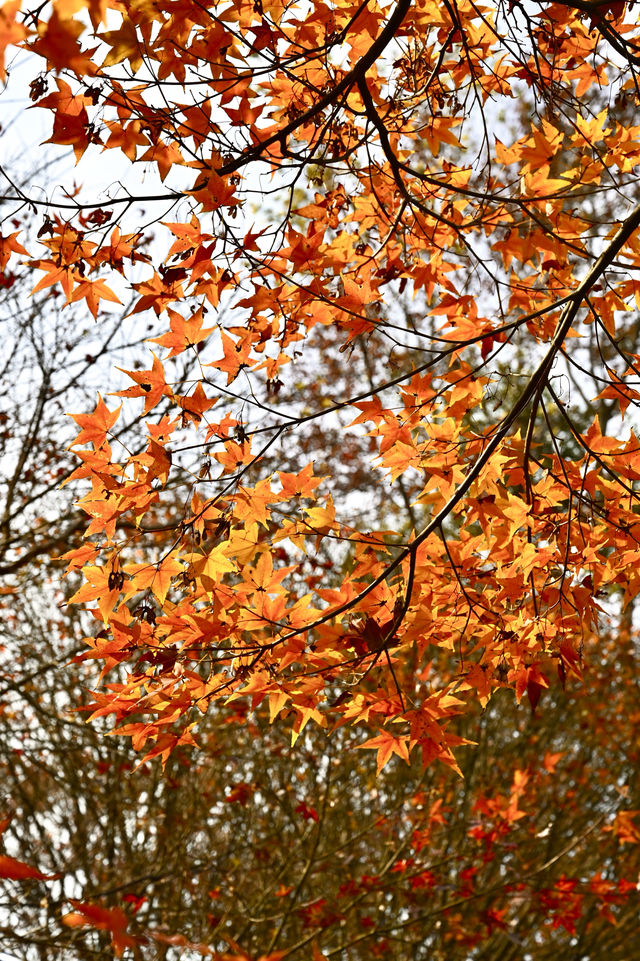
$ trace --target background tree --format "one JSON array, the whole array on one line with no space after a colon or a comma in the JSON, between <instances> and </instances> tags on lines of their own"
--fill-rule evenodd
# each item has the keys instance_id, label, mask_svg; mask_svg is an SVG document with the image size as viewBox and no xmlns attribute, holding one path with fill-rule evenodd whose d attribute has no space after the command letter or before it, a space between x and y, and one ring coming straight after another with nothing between
<instances>
[{"instance_id":1,"label":"background tree","mask_svg":"<svg viewBox=\"0 0 640 961\"><path fill-rule=\"evenodd\" d=\"M61 640L58 630L13 607L13 643L32 651L33 677L2 692L2 776L14 815L4 834L7 849L24 864L36 864L44 877L4 879L2 946L17 957L54 958L108 957L125 948L145 958L178 956L189 943L202 955L305 958L314 950L326 957L495 958L553 958L557 951L625 959L636 927L639 856L637 759L632 735L637 700L635 655L616 638L596 655L588 685L545 693L535 715L503 691L462 727L478 744L459 753L464 780L435 766L392 764L377 778L373 756L356 748L361 739L349 728L338 729L328 740L319 727L307 727L293 751L285 730L260 713L249 719L243 706L224 722L212 715L204 720L197 754L173 753L164 772L154 763L132 771L133 759L124 740L109 738L59 707L78 698L88 675L82 664L60 666L54 662Z\"/></svg>"}]
</instances>

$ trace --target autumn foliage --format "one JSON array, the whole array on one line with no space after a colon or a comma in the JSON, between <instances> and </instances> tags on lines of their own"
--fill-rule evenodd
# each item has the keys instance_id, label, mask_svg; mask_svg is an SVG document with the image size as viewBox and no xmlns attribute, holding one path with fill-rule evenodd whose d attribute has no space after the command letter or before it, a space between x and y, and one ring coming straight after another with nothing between
<instances>
[{"instance_id":1,"label":"autumn foliage","mask_svg":"<svg viewBox=\"0 0 640 961\"><path fill-rule=\"evenodd\" d=\"M66 476L87 519L83 539L62 545L74 605L88 613L76 666L91 667L93 691L82 706L88 719L129 737L143 767L157 757L167 766L212 743L212 727L254 727L255 745L309 744L321 772L330 770L329 745L354 759L373 752L377 774L406 763L407 810L398 821L383 800L385 830L396 840L413 817L416 830L378 869L280 915L270 900L303 890L282 880L253 910L279 918L246 949L232 930L224 946L215 925L196 939L152 926L131 934L132 904L71 899L61 922L72 931L101 931L116 955L172 947L228 959L331 958L362 943L363 956L402 956L400 929L428 921L421 896L438 897L447 957L464 957L533 909L550 931L585 938L591 923L612 925L638 882L612 853L587 873L546 874L595 831L617 852L640 842L638 812L612 802L545 857L534 850L547 827L529 818L570 748L540 749L530 730L522 765L507 748L502 787L475 785L464 802L453 787L483 749L484 716L497 699L511 725L521 702L536 717L575 710L616 661L614 637L620 637L620 699L631 680L632 608L640 586L640 445L638 441L640 266L639 28L633 2L540 3L403 0L393 3L156 0L56 0L33 9L10 0L0 9L0 76L10 84L12 57L30 56L32 109L49 116L48 149L72 149L78 188L46 193L6 183L0 261L6 285L20 262L33 276L32 291L99 324L126 303L127 323L149 335L144 354L108 370L91 408L73 409L75 469ZM459 804L461 826L454 871L434 838ZM310 829L329 818L318 784L292 811ZM129 171L98 202L93 179L114 152ZM8 855L0 863L5 879L46 881L48 874ZM263 773L229 785L228 806L250 804ZM482 899L474 930L465 926L463 906ZM558 796L573 804L568 774L558 777ZM362 936L337 934L356 913ZM421 853L432 843L449 866ZM354 907L371 899L375 918ZM396 923L379 923L386 904ZM511 864L510 844L523 845Z\"/></svg>"}]
</instances>

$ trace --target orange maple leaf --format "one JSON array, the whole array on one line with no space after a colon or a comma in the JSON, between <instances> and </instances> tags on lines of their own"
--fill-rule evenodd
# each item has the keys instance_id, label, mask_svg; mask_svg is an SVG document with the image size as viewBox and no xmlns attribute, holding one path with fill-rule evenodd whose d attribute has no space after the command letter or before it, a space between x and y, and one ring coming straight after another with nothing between
<instances>
[{"instance_id":1,"label":"orange maple leaf","mask_svg":"<svg viewBox=\"0 0 640 961\"><path fill-rule=\"evenodd\" d=\"M0 9L0 81L4 81L7 77L5 66L5 51L8 46L18 44L26 37L27 31L24 25L16 22L15 17L20 10L22 5L21 0L8 0Z\"/></svg>"},{"instance_id":2,"label":"orange maple leaf","mask_svg":"<svg viewBox=\"0 0 640 961\"><path fill-rule=\"evenodd\" d=\"M151 369L140 371L134 371L118 368L134 380L137 386L127 388L120 391L113 392L113 396L126 397L144 397L145 401L144 408L145 415L158 404L162 396L173 397L173 392L166 382L164 367L158 358L153 354L153 361Z\"/></svg>"},{"instance_id":3,"label":"orange maple leaf","mask_svg":"<svg viewBox=\"0 0 640 961\"><path fill-rule=\"evenodd\" d=\"M93 59L97 47L83 50L78 41L79 36L86 30L85 25L72 17L62 18L55 5L47 23L39 25L39 37L28 44L31 50L46 59L49 66L59 72L70 69L74 71L78 77L93 76L99 71Z\"/></svg>"},{"instance_id":4,"label":"orange maple leaf","mask_svg":"<svg viewBox=\"0 0 640 961\"><path fill-rule=\"evenodd\" d=\"M94 281L86 280L81 280L76 286L69 301L74 302L84 299L94 319L97 319L98 308L101 300L105 300L111 302L121 304L120 300L110 288L100 279Z\"/></svg>"},{"instance_id":5,"label":"orange maple leaf","mask_svg":"<svg viewBox=\"0 0 640 961\"><path fill-rule=\"evenodd\" d=\"M0 272L4 271L7 265L12 253L28 255L27 251L18 241L19 231L6 236L0 234ZM0 21L1 24L1 16Z\"/></svg>"},{"instance_id":6,"label":"orange maple leaf","mask_svg":"<svg viewBox=\"0 0 640 961\"><path fill-rule=\"evenodd\" d=\"M376 749L377 753L377 769L378 775L394 754L401 758L407 763L409 763L409 757L408 738L405 736L394 737L390 732L385 730L375 737L369 739L357 747L361 749Z\"/></svg>"},{"instance_id":7,"label":"orange maple leaf","mask_svg":"<svg viewBox=\"0 0 640 961\"><path fill-rule=\"evenodd\" d=\"M169 358L184 352L190 346L196 346L203 342L216 328L203 328L203 308L201 307L187 319L183 318L178 312L168 308L167 312L169 316L171 330L159 337L151 339L151 342L169 348Z\"/></svg>"},{"instance_id":8,"label":"orange maple leaf","mask_svg":"<svg viewBox=\"0 0 640 961\"><path fill-rule=\"evenodd\" d=\"M64 924L70 927L87 926L106 931L110 934L112 944L116 957L121 957L126 948L135 948L141 939L128 934L127 931L129 920L124 912L119 908L110 909L94 904L71 900L70 902L75 910L63 916L62 920Z\"/></svg>"},{"instance_id":9,"label":"orange maple leaf","mask_svg":"<svg viewBox=\"0 0 640 961\"><path fill-rule=\"evenodd\" d=\"M96 450L104 445L111 430L120 415L121 406L110 412L99 393L96 406L91 414L69 414L82 429L70 446L75 446L92 442Z\"/></svg>"},{"instance_id":10,"label":"orange maple leaf","mask_svg":"<svg viewBox=\"0 0 640 961\"><path fill-rule=\"evenodd\" d=\"M112 48L103 61L102 68L120 63L127 59L134 74L142 64L142 47L135 26L128 17L123 16L122 23L118 29L106 31L98 35L102 42Z\"/></svg>"}]
</instances>

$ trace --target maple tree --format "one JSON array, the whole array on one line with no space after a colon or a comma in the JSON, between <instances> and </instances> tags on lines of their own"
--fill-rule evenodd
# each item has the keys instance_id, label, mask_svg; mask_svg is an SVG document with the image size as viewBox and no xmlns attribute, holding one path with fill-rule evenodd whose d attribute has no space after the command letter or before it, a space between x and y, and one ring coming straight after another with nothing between
<instances>
[{"instance_id":1,"label":"maple tree","mask_svg":"<svg viewBox=\"0 0 640 961\"><path fill-rule=\"evenodd\" d=\"M585 649L598 662L598 642L617 621L629 636L637 587L639 449L633 418L638 399L637 325L640 207L637 180L640 33L630 3L554 3L310 2L55 0L32 11L11 0L0 10L3 78L15 46L29 52L40 70L29 87L35 109L51 113L50 144L73 148L79 181L98 151L115 151L130 162L131 174L100 204L78 189L61 198L8 185L3 202L44 217L37 237L3 227L0 262L5 275L21 257L36 274L35 295L53 289L68 311L81 308L100 325L133 290L129 320L144 319L154 333L143 365L119 364L127 385L109 383L90 410L74 410L76 467L68 480L86 484L79 505L89 517L82 546L66 545L70 576L84 578L69 600L94 616L81 660L104 668L88 712L93 720L110 717L146 762L195 745L206 714L234 717L241 705L289 729L293 745L311 724L373 751L379 773L394 757L412 766L461 771L461 757L479 737L478 713L508 688L540 712L584 671ZM68 926L123 931L124 919L83 908L79 900ZM119 432L134 417L144 428L144 439L130 446ZM115 939L114 950L135 949L135 942Z\"/></svg>"}]
</instances>

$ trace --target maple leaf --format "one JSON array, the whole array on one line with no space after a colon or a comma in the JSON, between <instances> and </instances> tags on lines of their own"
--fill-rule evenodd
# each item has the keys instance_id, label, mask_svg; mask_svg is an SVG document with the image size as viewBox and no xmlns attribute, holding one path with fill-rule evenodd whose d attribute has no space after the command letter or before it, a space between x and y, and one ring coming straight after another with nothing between
<instances>
[{"instance_id":1,"label":"maple leaf","mask_svg":"<svg viewBox=\"0 0 640 961\"><path fill-rule=\"evenodd\" d=\"M234 565L229 559L227 555L228 549L224 543L216 546L205 556L199 555L193 555L191 559L195 572L200 578L204 588L208 591L213 591L222 574L234 571Z\"/></svg>"},{"instance_id":2,"label":"maple leaf","mask_svg":"<svg viewBox=\"0 0 640 961\"><path fill-rule=\"evenodd\" d=\"M406 736L395 737L388 731L383 731L378 735L357 746L358 748L365 749L375 749L377 752L377 769L378 775L394 754L401 758L407 763L409 763L409 753L408 740Z\"/></svg>"},{"instance_id":3,"label":"maple leaf","mask_svg":"<svg viewBox=\"0 0 640 961\"><path fill-rule=\"evenodd\" d=\"M174 399L176 403L183 411L183 423L189 420L198 425L202 419L204 413L216 405L217 398L208 398L201 383L198 382L193 391L189 396L182 396L174 395Z\"/></svg>"},{"instance_id":4,"label":"maple leaf","mask_svg":"<svg viewBox=\"0 0 640 961\"><path fill-rule=\"evenodd\" d=\"M241 487L238 490L235 513L238 518L248 521L254 521L267 528L270 515L269 505L280 499L273 491L269 479L264 479L249 489Z\"/></svg>"},{"instance_id":5,"label":"maple leaf","mask_svg":"<svg viewBox=\"0 0 640 961\"><path fill-rule=\"evenodd\" d=\"M82 429L74 440L71 446L76 446L81 444L92 443L95 450L106 444L108 435L119 417L122 406L113 411L109 410L99 394L98 401L94 410L91 414L69 414Z\"/></svg>"},{"instance_id":6,"label":"maple leaf","mask_svg":"<svg viewBox=\"0 0 640 961\"><path fill-rule=\"evenodd\" d=\"M125 565L126 574L131 578L132 584L137 590L142 591L148 588L152 591L161 606L164 605L171 583L172 579L183 573L183 565L172 557L167 555L158 565Z\"/></svg>"},{"instance_id":7,"label":"maple leaf","mask_svg":"<svg viewBox=\"0 0 640 961\"><path fill-rule=\"evenodd\" d=\"M268 694L270 718L270 722L272 724L290 699L290 695L284 691L278 690L276 691L270 691Z\"/></svg>"},{"instance_id":8,"label":"maple leaf","mask_svg":"<svg viewBox=\"0 0 640 961\"><path fill-rule=\"evenodd\" d=\"M85 544L80 547L73 549L60 556L60 559L68 561L67 571L80 570L90 561L94 561L98 553L98 548L90 544Z\"/></svg>"},{"instance_id":9,"label":"maple leaf","mask_svg":"<svg viewBox=\"0 0 640 961\"><path fill-rule=\"evenodd\" d=\"M221 340L223 351L223 358L210 364L227 374L227 386L232 383L243 368L250 366L251 345L247 344L243 347L238 344L223 330L221 333Z\"/></svg>"},{"instance_id":10,"label":"maple leaf","mask_svg":"<svg viewBox=\"0 0 640 961\"><path fill-rule=\"evenodd\" d=\"M113 392L113 396L126 397L144 397L144 414L146 414L158 404L163 396L172 396L172 391L165 381L165 373L163 365L154 353L151 369L141 371L120 369L135 381L138 386L123 389L119 391Z\"/></svg>"},{"instance_id":11,"label":"maple leaf","mask_svg":"<svg viewBox=\"0 0 640 961\"><path fill-rule=\"evenodd\" d=\"M78 38L85 30L85 25L72 17L61 17L56 3L46 24L39 23L38 38L29 42L30 50L47 60L48 66L60 72L66 69L72 69L78 76L94 76L98 69L93 60L96 47L83 50L78 42Z\"/></svg>"},{"instance_id":12,"label":"maple leaf","mask_svg":"<svg viewBox=\"0 0 640 961\"><path fill-rule=\"evenodd\" d=\"M21 0L8 0L0 8L0 81L4 81L7 75L5 67L5 63L6 49L11 45L16 45L27 36L27 30L23 24L16 22L16 16L21 8Z\"/></svg>"},{"instance_id":13,"label":"maple leaf","mask_svg":"<svg viewBox=\"0 0 640 961\"><path fill-rule=\"evenodd\" d=\"M215 158L213 158L212 167L200 172L196 178L192 189L189 193L197 200L203 211L212 211L224 206L233 207L241 203L235 195L235 187L229 180L218 175L214 168Z\"/></svg>"},{"instance_id":14,"label":"maple leaf","mask_svg":"<svg viewBox=\"0 0 640 961\"><path fill-rule=\"evenodd\" d=\"M180 300L185 295L179 281L183 280L186 272L183 271L178 278L166 274L162 278L155 272L150 280L139 283L133 284L133 288L141 295L131 313L138 313L153 307L154 312L159 315L169 304Z\"/></svg>"},{"instance_id":15,"label":"maple leaf","mask_svg":"<svg viewBox=\"0 0 640 961\"><path fill-rule=\"evenodd\" d=\"M142 132L142 123L139 119L135 119L126 124L111 120L105 121L105 125L110 132L108 137L103 146L103 150L112 149L119 149L130 160L134 162L137 158L138 147L149 147L149 137Z\"/></svg>"},{"instance_id":16,"label":"maple leaf","mask_svg":"<svg viewBox=\"0 0 640 961\"><path fill-rule=\"evenodd\" d=\"M167 143L158 142L149 147L139 158L142 161L148 161L153 162L157 165L161 179L163 182L174 164L180 165L184 164L184 160L178 147L173 142Z\"/></svg>"},{"instance_id":17,"label":"maple leaf","mask_svg":"<svg viewBox=\"0 0 640 961\"><path fill-rule=\"evenodd\" d=\"M142 51L135 26L127 17L123 15L122 24L118 29L105 31L98 35L101 41L111 48L102 64L102 69L128 60L133 73L137 72L143 62Z\"/></svg>"},{"instance_id":18,"label":"maple leaf","mask_svg":"<svg viewBox=\"0 0 640 961\"><path fill-rule=\"evenodd\" d=\"M502 507L501 513L510 521L509 532L510 538L521 528L527 524L530 507L524 502L510 493L507 494L508 502L508 507Z\"/></svg>"},{"instance_id":19,"label":"maple leaf","mask_svg":"<svg viewBox=\"0 0 640 961\"><path fill-rule=\"evenodd\" d=\"M313 469L313 464L309 463L302 470L297 473L290 473L283 471L278 471L278 476L282 485L281 497L287 500L294 497L312 497L314 491L322 481L322 478L314 476Z\"/></svg>"},{"instance_id":20,"label":"maple leaf","mask_svg":"<svg viewBox=\"0 0 640 961\"><path fill-rule=\"evenodd\" d=\"M111 943L116 957L121 957L127 948L136 948L141 939L127 933L129 921L124 912L119 908L107 908L93 903L70 900L75 910L62 916L62 923L69 927L76 927L89 926L99 930L107 931L111 938Z\"/></svg>"},{"instance_id":21,"label":"maple leaf","mask_svg":"<svg viewBox=\"0 0 640 961\"><path fill-rule=\"evenodd\" d=\"M203 328L204 312L201 307L186 320L177 312L169 308L167 312L169 316L171 331L159 337L150 340L154 343L169 348L169 357L177 356L191 346L196 346L205 340L216 328Z\"/></svg>"},{"instance_id":22,"label":"maple leaf","mask_svg":"<svg viewBox=\"0 0 640 961\"><path fill-rule=\"evenodd\" d=\"M612 831L621 845L628 844L636 844L640 843L640 830L635 822L640 812L636 810L621 810L617 812L613 825L605 829Z\"/></svg>"},{"instance_id":23,"label":"maple leaf","mask_svg":"<svg viewBox=\"0 0 640 961\"><path fill-rule=\"evenodd\" d=\"M102 300L120 304L120 300L102 280L88 281L90 280L80 280L73 291L70 300L72 303L81 300L85 300L88 307L95 320L96 319L101 299Z\"/></svg>"},{"instance_id":24,"label":"maple leaf","mask_svg":"<svg viewBox=\"0 0 640 961\"><path fill-rule=\"evenodd\" d=\"M39 870L24 862L5 855L0 855L0 878L19 881L36 880L42 881L47 880L52 880L60 877L59 874L48 875L41 872Z\"/></svg>"},{"instance_id":25,"label":"maple leaf","mask_svg":"<svg viewBox=\"0 0 640 961\"><path fill-rule=\"evenodd\" d=\"M85 581L69 600L69 604L77 604L89 602L96 602L103 621L105 625L109 623L110 618L120 599L122 585L114 575L114 571L106 566L91 565L84 567ZM135 592L135 585L129 584L129 593Z\"/></svg>"},{"instance_id":26,"label":"maple leaf","mask_svg":"<svg viewBox=\"0 0 640 961\"><path fill-rule=\"evenodd\" d=\"M6 236L0 234L0 272L5 270L12 253L28 255L27 250L18 241L19 231Z\"/></svg>"},{"instance_id":27,"label":"maple leaf","mask_svg":"<svg viewBox=\"0 0 640 961\"><path fill-rule=\"evenodd\" d=\"M80 277L70 266L58 266L56 261L50 260L31 261L31 266L44 270L46 274L35 286L32 291L32 294L52 285L59 283L63 290L69 303L76 280Z\"/></svg>"}]
</instances>

